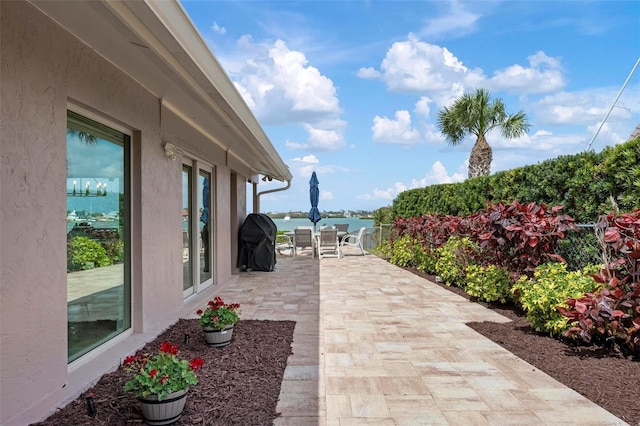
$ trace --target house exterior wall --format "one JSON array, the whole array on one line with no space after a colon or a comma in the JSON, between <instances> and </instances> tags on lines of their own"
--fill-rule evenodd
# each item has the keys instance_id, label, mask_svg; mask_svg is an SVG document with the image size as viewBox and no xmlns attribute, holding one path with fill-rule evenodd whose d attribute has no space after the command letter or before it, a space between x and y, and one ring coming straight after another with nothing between
<instances>
[{"instance_id":1,"label":"house exterior wall","mask_svg":"<svg viewBox=\"0 0 640 426\"><path fill-rule=\"evenodd\" d=\"M218 273L226 277L232 276L231 259L231 242L232 238L237 238L237 232L232 232L231 227L231 211L235 210L230 207L231 203L230 186L230 170L225 167L218 167L216 179L217 189L215 202L217 206L225 206L222 208L218 209L215 226L216 234L216 252L215 267Z\"/></svg>"},{"instance_id":2,"label":"house exterior wall","mask_svg":"<svg viewBox=\"0 0 640 426\"><path fill-rule=\"evenodd\" d=\"M111 64L27 3L2 1L0 5L0 49L2 53L0 95L0 377L0 425L25 424L40 420L85 390L103 374L116 368L119 361L159 333L185 312L192 312L192 305L209 300L202 294L184 304L182 284L182 205L181 162L168 160L164 154L158 99ZM132 334L119 339L106 350L101 347L80 366L70 370L67 361L66 180L66 115L69 105L79 106L123 127L131 130ZM216 167L215 284L220 285L232 281L235 272L229 247L237 247L237 229L232 229L232 216L246 211L244 194L231 196L231 170L223 165L224 158L204 158ZM191 145L206 144L206 141L190 140ZM233 198L238 205L229 206Z\"/></svg>"}]
</instances>

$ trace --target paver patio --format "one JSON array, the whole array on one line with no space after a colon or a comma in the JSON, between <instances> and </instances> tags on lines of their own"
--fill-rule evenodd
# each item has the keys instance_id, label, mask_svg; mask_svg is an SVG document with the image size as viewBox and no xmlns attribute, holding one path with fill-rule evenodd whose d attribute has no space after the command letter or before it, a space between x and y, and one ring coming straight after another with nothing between
<instances>
[{"instance_id":1,"label":"paver patio","mask_svg":"<svg viewBox=\"0 0 640 426\"><path fill-rule=\"evenodd\" d=\"M355 255L360 251L348 251L343 259L327 256L320 260L305 256L278 256L275 272L243 272L237 281L215 291L226 300L242 303L242 319L293 320L297 322L294 334L293 353L288 362L277 409L282 415L273 423L278 426L343 425L621 425L628 424L465 325L468 321L489 321L508 322L506 318L374 256Z\"/></svg>"}]
</instances>

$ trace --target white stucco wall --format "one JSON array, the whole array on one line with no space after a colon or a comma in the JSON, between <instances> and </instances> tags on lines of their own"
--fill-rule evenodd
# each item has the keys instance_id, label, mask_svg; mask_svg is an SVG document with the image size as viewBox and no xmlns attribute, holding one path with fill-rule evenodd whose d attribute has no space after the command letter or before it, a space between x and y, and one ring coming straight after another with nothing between
<instances>
[{"instance_id":1,"label":"white stucco wall","mask_svg":"<svg viewBox=\"0 0 640 426\"><path fill-rule=\"evenodd\" d=\"M115 368L119 359L131 353L132 347L150 339L143 333L153 333L171 324L185 307L182 294L181 162L165 158L159 120L159 100L27 3L1 1L0 6L1 95L0 156L0 424L22 424L39 420L73 397L108 370ZM130 344L117 347L83 370L83 378L71 380L67 365L66 210L66 113L69 103L80 105L132 131L132 278L134 331L140 335L131 338ZM230 209L230 169L219 164L216 168L216 283L228 282L236 271L231 261L236 231L231 229L230 210L235 215L245 211L244 194L237 197L238 207ZM214 165L222 159L207 158ZM207 141L189 141L196 145Z\"/></svg>"}]
</instances>

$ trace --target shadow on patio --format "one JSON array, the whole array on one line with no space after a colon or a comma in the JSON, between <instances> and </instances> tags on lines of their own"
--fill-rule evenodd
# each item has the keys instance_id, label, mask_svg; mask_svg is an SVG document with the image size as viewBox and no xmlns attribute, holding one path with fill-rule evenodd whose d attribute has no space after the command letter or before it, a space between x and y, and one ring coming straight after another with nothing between
<instances>
[{"instance_id":1,"label":"shadow on patio","mask_svg":"<svg viewBox=\"0 0 640 426\"><path fill-rule=\"evenodd\" d=\"M226 301L241 304L242 319L265 320L290 320L296 322L292 347L293 354L289 357L282 384L277 410L282 415L274 424L318 425L319 402L319 331L320 327L319 294L319 260L310 256L288 256L280 255L277 259L275 270L271 272L253 271L240 273L238 280L215 290Z\"/></svg>"}]
</instances>

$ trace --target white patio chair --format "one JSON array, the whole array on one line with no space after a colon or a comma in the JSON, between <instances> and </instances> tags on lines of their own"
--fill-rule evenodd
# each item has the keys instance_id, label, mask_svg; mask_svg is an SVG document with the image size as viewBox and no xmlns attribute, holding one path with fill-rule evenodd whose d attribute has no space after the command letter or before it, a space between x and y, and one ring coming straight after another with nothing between
<instances>
[{"instance_id":1,"label":"white patio chair","mask_svg":"<svg viewBox=\"0 0 640 426\"><path fill-rule=\"evenodd\" d=\"M344 237L344 236L348 234L348 230L349 224L335 224L334 226L338 231L338 236L340 243Z\"/></svg>"},{"instance_id":2,"label":"white patio chair","mask_svg":"<svg viewBox=\"0 0 640 426\"><path fill-rule=\"evenodd\" d=\"M366 227L361 227L356 234L349 234L345 235L340 243L340 256L344 255L344 246L350 246L359 248L363 256L367 255L363 247L363 241L366 229Z\"/></svg>"},{"instance_id":3,"label":"white patio chair","mask_svg":"<svg viewBox=\"0 0 640 426\"><path fill-rule=\"evenodd\" d=\"M293 253L295 258L298 254L299 249L311 248L312 252L312 257L315 257L315 249L314 238L312 229L308 229L296 228L294 230Z\"/></svg>"},{"instance_id":4,"label":"white patio chair","mask_svg":"<svg viewBox=\"0 0 640 426\"><path fill-rule=\"evenodd\" d=\"M288 235L284 234L278 234L276 237L276 250L278 254L282 255L282 251L285 250L289 251L289 255L293 254L293 242L292 238Z\"/></svg>"},{"instance_id":5,"label":"white patio chair","mask_svg":"<svg viewBox=\"0 0 640 426\"><path fill-rule=\"evenodd\" d=\"M338 238L338 230L331 228L320 229L320 232L318 242L318 252L319 258L322 258L323 253L328 250L332 252L340 258L340 248Z\"/></svg>"}]
</instances>

